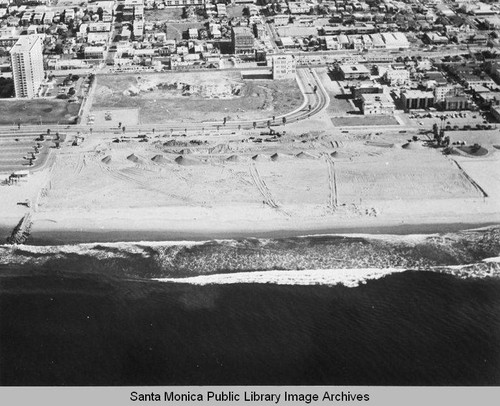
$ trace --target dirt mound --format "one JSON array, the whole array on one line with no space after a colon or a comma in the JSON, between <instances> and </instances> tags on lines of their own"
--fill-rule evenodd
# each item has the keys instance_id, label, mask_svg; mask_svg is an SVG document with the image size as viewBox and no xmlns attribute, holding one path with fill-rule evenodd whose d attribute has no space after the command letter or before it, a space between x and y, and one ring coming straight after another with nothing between
<instances>
[{"instance_id":1,"label":"dirt mound","mask_svg":"<svg viewBox=\"0 0 500 406\"><path fill-rule=\"evenodd\" d=\"M172 147L183 147L187 146L187 142L180 141L174 140L170 140L163 143L163 146Z\"/></svg>"},{"instance_id":2,"label":"dirt mound","mask_svg":"<svg viewBox=\"0 0 500 406\"><path fill-rule=\"evenodd\" d=\"M156 163L159 164L166 164L170 162L166 159L166 158L161 155L155 155L151 160Z\"/></svg>"},{"instance_id":3,"label":"dirt mound","mask_svg":"<svg viewBox=\"0 0 500 406\"><path fill-rule=\"evenodd\" d=\"M313 155L309 153L303 151L295 155L296 158L303 159L313 159L317 158Z\"/></svg>"},{"instance_id":4,"label":"dirt mound","mask_svg":"<svg viewBox=\"0 0 500 406\"><path fill-rule=\"evenodd\" d=\"M181 150L180 149L179 154L183 155L190 154L193 152L191 149L186 148Z\"/></svg>"},{"instance_id":5,"label":"dirt mound","mask_svg":"<svg viewBox=\"0 0 500 406\"><path fill-rule=\"evenodd\" d=\"M494 145L492 146L496 149L499 149L500 151L500 145Z\"/></svg>"},{"instance_id":6,"label":"dirt mound","mask_svg":"<svg viewBox=\"0 0 500 406\"><path fill-rule=\"evenodd\" d=\"M131 161L135 163L138 163L139 162L139 158L134 154L130 154L132 155L127 156L127 160Z\"/></svg>"},{"instance_id":7,"label":"dirt mound","mask_svg":"<svg viewBox=\"0 0 500 406\"><path fill-rule=\"evenodd\" d=\"M376 141L366 141L364 145L373 146L385 148L393 148L395 144L391 143Z\"/></svg>"},{"instance_id":8,"label":"dirt mound","mask_svg":"<svg viewBox=\"0 0 500 406\"><path fill-rule=\"evenodd\" d=\"M184 156L180 155L175 160L176 163L183 166L190 166L199 165L202 163L201 162L197 160L192 158L188 158Z\"/></svg>"},{"instance_id":9,"label":"dirt mound","mask_svg":"<svg viewBox=\"0 0 500 406\"><path fill-rule=\"evenodd\" d=\"M413 150L419 150L423 148L423 145L419 142L409 142L407 143L402 145L403 150L404 149Z\"/></svg>"},{"instance_id":10,"label":"dirt mound","mask_svg":"<svg viewBox=\"0 0 500 406\"><path fill-rule=\"evenodd\" d=\"M111 156L110 157L109 155L105 157L100 161L106 164L110 164L111 160Z\"/></svg>"},{"instance_id":11,"label":"dirt mound","mask_svg":"<svg viewBox=\"0 0 500 406\"><path fill-rule=\"evenodd\" d=\"M252 156L252 160L260 162L265 161L269 161L269 158L266 156L261 154L257 154L257 155Z\"/></svg>"},{"instance_id":12,"label":"dirt mound","mask_svg":"<svg viewBox=\"0 0 500 406\"><path fill-rule=\"evenodd\" d=\"M289 155L278 153L274 153L276 154L271 155L271 160L274 161L287 160L291 158Z\"/></svg>"},{"instance_id":13,"label":"dirt mound","mask_svg":"<svg viewBox=\"0 0 500 406\"><path fill-rule=\"evenodd\" d=\"M227 156L226 161L231 162L239 162L243 159L237 155L232 155L228 157Z\"/></svg>"},{"instance_id":14,"label":"dirt mound","mask_svg":"<svg viewBox=\"0 0 500 406\"><path fill-rule=\"evenodd\" d=\"M343 159L348 160L346 159L351 159L355 156L358 156L359 154L353 151L340 151L336 150L338 151L334 151L329 155L333 158L342 160Z\"/></svg>"},{"instance_id":15,"label":"dirt mound","mask_svg":"<svg viewBox=\"0 0 500 406\"><path fill-rule=\"evenodd\" d=\"M487 155L489 151L485 148L479 145L475 145L477 146L461 146L456 148L456 149L462 152L462 155L466 154L468 156L474 156L474 157Z\"/></svg>"}]
</instances>

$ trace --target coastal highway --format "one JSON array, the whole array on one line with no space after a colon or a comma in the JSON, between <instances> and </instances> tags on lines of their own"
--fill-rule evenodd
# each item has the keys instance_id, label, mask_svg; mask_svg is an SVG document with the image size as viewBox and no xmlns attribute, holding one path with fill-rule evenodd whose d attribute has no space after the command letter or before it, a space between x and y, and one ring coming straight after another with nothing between
<instances>
[{"instance_id":1,"label":"coastal highway","mask_svg":"<svg viewBox=\"0 0 500 406\"><path fill-rule=\"evenodd\" d=\"M212 122L173 123L156 124L127 125L125 133L149 133L153 131L158 132L174 131L203 132L218 129L230 130L249 129L255 128L268 128L268 121L274 126L304 120L317 114L329 105L329 97L315 70L311 68L297 69L297 80L304 99L302 105L294 111L278 116L257 120L227 121L225 125L222 121ZM0 126L0 134L14 135L19 132L25 134L29 133L36 134L46 133L49 127L52 133L58 132L87 133L92 132L121 134L122 130L116 127L79 124L75 125L67 125L47 124L45 125L22 125L20 129L15 126Z\"/></svg>"}]
</instances>

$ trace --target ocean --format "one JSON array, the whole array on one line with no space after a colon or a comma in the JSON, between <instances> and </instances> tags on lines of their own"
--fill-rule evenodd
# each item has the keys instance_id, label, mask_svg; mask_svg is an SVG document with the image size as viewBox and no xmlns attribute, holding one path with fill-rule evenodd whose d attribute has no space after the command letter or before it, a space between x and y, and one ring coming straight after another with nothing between
<instances>
[{"instance_id":1,"label":"ocean","mask_svg":"<svg viewBox=\"0 0 500 406\"><path fill-rule=\"evenodd\" d=\"M500 385L500 228L491 228L443 234L395 236L310 236L279 239L252 239L187 242L80 244L49 246L0 246L0 385L30 385L378 385Z\"/></svg>"}]
</instances>

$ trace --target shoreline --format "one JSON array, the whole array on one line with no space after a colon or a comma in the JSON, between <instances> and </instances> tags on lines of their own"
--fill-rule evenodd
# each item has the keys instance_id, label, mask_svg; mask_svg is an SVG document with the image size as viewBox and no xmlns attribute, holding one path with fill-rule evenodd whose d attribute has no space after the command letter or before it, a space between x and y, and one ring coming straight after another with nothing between
<instances>
[{"instance_id":1,"label":"shoreline","mask_svg":"<svg viewBox=\"0 0 500 406\"><path fill-rule=\"evenodd\" d=\"M96 243L117 243L122 242L126 243L143 242L168 242L226 240L234 240L258 238L264 239L268 238L272 239L310 237L319 237L329 235L347 235L352 234L381 235L385 234L401 236L419 234L437 234L463 231L500 225L498 222L455 222L453 223L431 223L367 226L356 225L309 229L305 228L297 229L269 230L221 230L210 232L205 231L187 230L182 231L178 230L171 231L165 230L118 229L102 231L95 229L89 229L80 231L51 229L39 230L31 235L26 245L40 246L55 245L66 245Z\"/></svg>"}]
</instances>

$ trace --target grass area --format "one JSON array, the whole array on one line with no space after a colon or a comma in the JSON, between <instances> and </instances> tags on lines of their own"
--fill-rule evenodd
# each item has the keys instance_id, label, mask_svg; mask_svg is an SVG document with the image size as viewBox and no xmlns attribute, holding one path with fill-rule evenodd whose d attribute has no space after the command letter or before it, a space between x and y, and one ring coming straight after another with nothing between
<instances>
[{"instance_id":1,"label":"grass area","mask_svg":"<svg viewBox=\"0 0 500 406\"><path fill-rule=\"evenodd\" d=\"M175 23L168 23L166 31L168 41L169 40L175 40L179 41L183 39L188 39L187 35L187 31L191 28L195 28L197 29L204 28L204 23L200 22L177 22Z\"/></svg>"},{"instance_id":2,"label":"grass area","mask_svg":"<svg viewBox=\"0 0 500 406\"><path fill-rule=\"evenodd\" d=\"M72 124L74 123L80 107L80 103L70 103L66 100L58 100L36 99L34 100L0 100L0 125L12 125L21 122L21 124Z\"/></svg>"},{"instance_id":3,"label":"grass area","mask_svg":"<svg viewBox=\"0 0 500 406\"><path fill-rule=\"evenodd\" d=\"M154 21L181 20L183 12L183 7L174 7L170 8L166 8L162 10L156 9L158 10L145 10L144 15L146 21Z\"/></svg>"},{"instance_id":4,"label":"grass area","mask_svg":"<svg viewBox=\"0 0 500 406\"><path fill-rule=\"evenodd\" d=\"M375 126L394 125L398 125L398 122L396 118L392 116L376 115L372 116L354 115L351 117L338 117L332 118L332 121L335 126L343 127L352 126Z\"/></svg>"},{"instance_id":5,"label":"grass area","mask_svg":"<svg viewBox=\"0 0 500 406\"><path fill-rule=\"evenodd\" d=\"M250 120L267 118L294 110L301 105L303 97L295 81L249 80L242 80L240 75L235 72L204 71L197 73L142 75L110 76L99 78L92 108L96 110L123 108L138 108L140 112L140 123L219 121L226 117L230 120ZM127 95L127 90L132 86L142 86L143 90L133 95ZM178 91L180 85L189 87L189 91ZM219 90L212 92L213 86L220 86Z\"/></svg>"},{"instance_id":6,"label":"grass area","mask_svg":"<svg viewBox=\"0 0 500 406\"><path fill-rule=\"evenodd\" d=\"M243 10L247 7L249 6L245 5L228 5L226 9L229 18L240 17L244 16L243 15Z\"/></svg>"}]
</instances>

